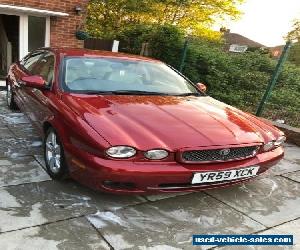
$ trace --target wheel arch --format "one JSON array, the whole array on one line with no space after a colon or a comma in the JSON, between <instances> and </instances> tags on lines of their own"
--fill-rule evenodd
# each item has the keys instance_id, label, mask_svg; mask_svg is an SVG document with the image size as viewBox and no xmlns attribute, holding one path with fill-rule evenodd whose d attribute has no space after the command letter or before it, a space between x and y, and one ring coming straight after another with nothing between
<instances>
[{"instance_id":1,"label":"wheel arch","mask_svg":"<svg viewBox=\"0 0 300 250\"><path fill-rule=\"evenodd\" d=\"M48 130L49 130L49 128L53 127L51 123L49 121L45 121L43 124L43 133L45 136Z\"/></svg>"},{"instance_id":2,"label":"wheel arch","mask_svg":"<svg viewBox=\"0 0 300 250\"><path fill-rule=\"evenodd\" d=\"M65 132L64 134L64 129L62 125L54 119L54 117L52 117L52 118L47 120L43 122L42 129L44 139L45 138L47 131L51 128L53 128L55 130L59 137L62 141L63 142L65 142L67 138Z\"/></svg>"}]
</instances>

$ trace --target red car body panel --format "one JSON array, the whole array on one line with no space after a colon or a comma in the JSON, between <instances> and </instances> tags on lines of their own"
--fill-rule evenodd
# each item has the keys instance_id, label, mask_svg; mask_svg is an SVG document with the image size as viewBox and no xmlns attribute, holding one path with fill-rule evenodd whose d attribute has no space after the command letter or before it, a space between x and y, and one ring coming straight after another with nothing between
<instances>
[{"instance_id":1,"label":"red car body panel","mask_svg":"<svg viewBox=\"0 0 300 250\"><path fill-rule=\"evenodd\" d=\"M114 95L87 95L66 93L60 87L60 66L64 56L108 57L119 58L123 60L145 60L156 62L152 59L118 53L65 49L49 49L56 57L55 78L50 90L41 90L20 86L19 82L22 77L28 75L18 63L12 65L7 80L14 91L17 104L39 130L42 136L50 125L55 128L63 145L71 177L92 188L118 193L146 193L192 191L225 186L243 182L249 179L203 185L192 185L191 180L195 172L216 171L235 169L256 165L260 166L259 175L281 159L284 154L283 148L279 147L268 152L260 152L254 157L238 161L189 164L182 162L180 158L181 152L188 149L194 150L244 146L249 145L261 145L282 135L281 131L257 118L207 96L197 97ZM137 156L131 159L118 160L109 158L105 154L105 149L116 145L129 145L135 147L139 152ZM170 156L164 160L158 161L147 160L143 155L144 150L162 148L170 151ZM114 187L105 184L110 183L121 183ZM134 187L128 188L127 183L134 184Z\"/></svg>"},{"instance_id":2,"label":"red car body panel","mask_svg":"<svg viewBox=\"0 0 300 250\"><path fill-rule=\"evenodd\" d=\"M153 148L165 148L170 151L174 151L186 147L190 148L223 145L247 144L254 143L263 143L265 139L263 136L264 128L242 116L237 110L214 99L209 97L184 97L162 96L80 96L79 95L63 95L63 101L100 134L105 135L106 139L113 145L131 145L142 150L147 150ZM184 133L177 133L180 131L184 131Z\"/></svg>"}]
</instances>

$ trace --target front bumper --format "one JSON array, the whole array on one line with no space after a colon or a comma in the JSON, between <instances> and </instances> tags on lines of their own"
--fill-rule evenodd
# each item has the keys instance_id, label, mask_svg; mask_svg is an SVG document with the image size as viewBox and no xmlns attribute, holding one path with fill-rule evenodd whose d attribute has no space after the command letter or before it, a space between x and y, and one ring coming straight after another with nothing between
<instances>
[{"instance_id":1,"label":"front bumper","mask_svg":"<svg viewBox=\"0 0 300 250\"><path fill-rule=\"evenodd\" d=\"M140 162L104 159L100 158L78 149L72 145L65 148L67 162L69 167L71 177L83 184L97 190L101 190L116 193L132 194L174 192L189 192L220 187L228 186L247 181L254 178L247 178L230 181L205 184L198 184L192 185L191 183L194 173L198 172L217 171L237 169L256 165L260 167L258 175L264 172L284 157L284 149L280 147L268 152L259 154L252 158L243 160L219 163L199 164L184 164L176 162Z\"/></svg>"}]
</instances>

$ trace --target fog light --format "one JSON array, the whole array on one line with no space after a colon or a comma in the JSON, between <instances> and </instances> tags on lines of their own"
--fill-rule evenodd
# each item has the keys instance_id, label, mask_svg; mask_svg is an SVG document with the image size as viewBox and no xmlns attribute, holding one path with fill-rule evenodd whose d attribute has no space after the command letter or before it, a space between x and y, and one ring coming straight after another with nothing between
<instances>
[{"instance_id":1,"label":"fog light","mask_svg":"<svg viewBox=\"0 0 300 250\"><path fill-rule=\"evenodd\" d=\"M144 154L147 159L154 160L160 160L165 158L169 155L168 151L161 149L156 149L154 150L150 150L144 153Z\"/></svg>"},{"instance_id":2,"label":"fog light","mask_svg":"<svg viewBox=\"0 0 300 250\"><path fill-rule=\"evenodd\" d=\"M118 190L116 189L127 190L132 190L136 188L135 184L130 182L120 182L108 181L104 181L103 184L106 187L111 189L115 189Z\"/></svg>"}]
</instances>

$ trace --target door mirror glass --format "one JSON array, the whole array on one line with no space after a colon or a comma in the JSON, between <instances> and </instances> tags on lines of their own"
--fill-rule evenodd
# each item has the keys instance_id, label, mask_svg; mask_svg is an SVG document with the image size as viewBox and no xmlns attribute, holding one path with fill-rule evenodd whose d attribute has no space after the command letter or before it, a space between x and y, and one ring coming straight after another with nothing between
<instances>
[{"instance_id":1,"label":"door mirror glass","mask_svg":"<svg viewBox=\"0 0 300 250\"><path fill-rule=\"evenodd\" d=\"M46 85L45 84L45 80L40 76L35 75L33 76L28 76L22 77L22 81L23 81L25 86L33 88L41 89L45 89Z\"/></svg>"},{"instance_id":2,"label":"door mirror glass","mask_svg":"<svg viewBox=\"0 0 300 250\"><path fill-rule=\"evenodd\" d=\"M197 83L196 85L198 89L199 91L200 89L200 91L205 93L207 90L207 86L203 83Z\"/></svg>"}]
</instances>

